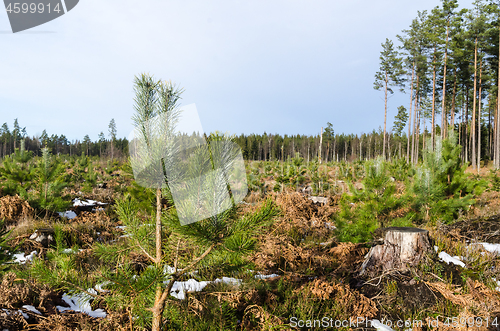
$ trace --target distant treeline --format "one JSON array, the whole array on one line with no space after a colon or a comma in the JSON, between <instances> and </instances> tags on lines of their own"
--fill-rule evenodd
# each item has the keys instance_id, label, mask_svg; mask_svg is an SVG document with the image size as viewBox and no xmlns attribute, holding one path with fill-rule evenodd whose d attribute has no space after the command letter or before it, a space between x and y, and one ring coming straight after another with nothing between
<instances>
[{"instance_id":1,"label":"distant treeline","mask_svg":"<svg viewBox=\"0 0 500 331\"><path fill-rule=\"evenodd\" d=\"M322 162L335 161L352 161L360 159L371 159L383 155L383 132L381 128L366 134L334 134L332 123L328 123L321 134L313 135L301 135L255 134L235 136L235 140L241 148L245 160L285 160L298 156L310 161L317 159L321 156ZM106 138L102 132L97 140L92 141L87 134L82 140L69 141L64 135L49 134L44 130L42 135L34 137L28 136L25 129L20 127L16 118L12 131L5 122L0 129L0 157L14 153L15 148L19 148L24 138L26 150L33 151L35 155L41 155L41 148L46 146L55 154L82 155L108 157L127 157L129 143L126 138L116 138L116 134L110 134ZM406 133L398 134L392 132L387 135L388 160L406 156L407 138ZM489 127L485 124L483 128L485 138L482 142L482 155L485 160L490 160L493 151ZM425 144L424 134L427 140L430 136L430 132L426 131L420 135L419 144L420 156ZM440 127L436 126L439 134ZM458 126L455 131L459 131Z\"/></svg>"},{"instance_id":2,"label":"distant treeline","mask_svg":"<svg viewBox=\"0 0 500 331\"><path fill-rule=\"evenodd\" d=\"M8 124L4 123L0 128L0 158L13 153L21 144L21 140L25 140L25 149L34 152L35 155L41 156L41 149L45 147L49 148L52 153L57 154L79 155L84 154L90 156L99 156L120 157L128 155L128 142L126 138L116 138L116 125L113 119L109 125L109 135L107 139L103 132L100 133L98 139L93 142L87 134L82 140L78 140L69 141L65 135L49 134L44 130L40 136L35 136L29 137L25 128L21 128L16 118L12 130L10 130Z\"/></svg>"}]
</instances>

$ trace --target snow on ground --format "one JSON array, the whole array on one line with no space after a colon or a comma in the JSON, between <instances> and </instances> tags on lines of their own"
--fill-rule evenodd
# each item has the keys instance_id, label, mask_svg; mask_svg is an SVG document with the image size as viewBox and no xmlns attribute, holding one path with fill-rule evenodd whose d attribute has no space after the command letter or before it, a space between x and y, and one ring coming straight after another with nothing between
<instances>
[{"instance_id":1,"label":"snow on ground","mask_svg":"<svg viewBox=\"0 0 500 331\"><path fill-rule=\"evenodd\" d=\"M336 228L335 224L334 226L333 223L329 222L325 222L325 227L330 230L335 230Z\"/></svg>"},{"instance_id":2,"label":"snow on ground","mask_svg":"<svg viewBox=\"0 0 500 331\"><path fill-rule=\"evenodd\" d=\"M29 315L25 313L21 310L20 309L16 311L15 310L3 309L2 309L7 315L14 314L20 314L26 319L30 318L29 317Z\"/></svg>"},{"instance_id":3,"label":"snow on ground","mask_svg":"<svg viewBox=\"0 0 500 331\"><path fill-rule=\"evenodd\" d=\"M67 211L63 212L58 212L59 215L64 218L64 217L69 219L73 219L77 217L77 214L73 211Z\"/></svg>"},{"instance_id":4,"label":"snow on ground","mask_svg":"<svg viewBox=\"0 0 500 331\"><path fill-rule=\"evenodd\" d=\"M73 201L73 206L88 206L103 205L107 205L107 203L104 203L93 200L90 200L84 201L77 198L76 197Z\"/></svg>"},{"instance_id":5,"label":"snow on ground","mask_svg":"<svg viewBox=\"0 0 500 331\"><path fill-rule=\"evenodd\" d=\"M493 277L492 279L497 285L498 286L494 289L497 291L500 291L500 281L497 281L496 278Z\"/></svg>"},{"instance_id":6,"label":"snow on ground","mask_svg":"<svg viewBox=\"0 0 500 331\"><path fill-rule=\"evenodd\" d=\"M92 317L98 317L103 318L107 316L106 312L101 309L92 310L90 303L91 298L89 294L81 293L70 295L64 293L62 297L63 301L71 307L67 308L69 307L56 306L59 312L63 312L69 310L77 312L81 312L86 314ZM97 294L94 289L89 289L87 292Z\"/></svg>"},{"instance_id":7,"label":"snow on ground","mask_svg":"<svg viewBox=\"0 0 500 331\"><path fill-rule=\"evenodd\" d=\"M500 244L494 244L482 242L483 243L478 243L478 245L482 245L485 250L492 253L500 254Z\"/></svg>"},{"instance_id":8,"label":"snow on ground","mask_svg":"<svg viewBox=\"0 0 500 331\"><path fill-rule=\"evenodd\" d=\"M67 254L75 253L83 251L83 249L78 249L78 250L70 248L69 248L62 250L62 253Z\"/></svg>"},{"instance_id":9,"label":"snow on ground","mask_svg":"<svg viewBox=\"0 0 500 331\"><path fill-rule=\"evenodd\" d=\"M62 312L70 310L78 312L84 313L92 317L103 318L107 316L107 313L102 309L92 310L90 302L93 298L88 293L96 295L100 292L110 292L102 288L112 282L107 281L102 283L98 284L93 288L87 289L87 293L79 293L71 295L64 293L61 299L71 307L56 306L59 312Z\"/></svg>"},{"instance_id":10,"label":"snow on ground","mask_svg":"<svg viewBox=\"0 0 500 331\"><path fill-rule=\"evenodd\" d=\"M27 262L32 261L35 256L37 255L37 251L33 251L27 256L25 256L25 253L21 253L15 254L12 256L16 259L12 262L15 263L24 264Z\"/></svg>"},{"instance_id":11,"label":"snow on ground","mask_svg":"<svg viewBox=\"0 0 500 331\"><path fill-rule=\"evenodd\" d=\"M242 280L228 277L224 277L221 279L217 279L214 281L201 281L199 282L193 279L189 279L188 281L174 282L170 294L174 297L180 300L184 300L186 293L198 292L203 290L208 284L213 283L218 283L220 282L233 285L240 285L242 282Z\"/></svg>"},{"instance_id":12,"label":"snow on ground","mask_svg":"<svg viewBox=\"0 0 500 331\"><path fill-rule=\"evenodd\" d=\"M111 281L108 281L98 284L94 287L97 291L102 292L109 292L109 290L107 290L103 289L103 286L105 286L113 283Z\"/></svg>"},{"instance_id":13,"label":"snow on ground","mask_svg":"<svg viewBox=\"0 0 500 331\"><path fill-rule=\"evenodd\" d=\"M275 277L279 277L281 275L276 274L264 275L260 273L257 273L255 276L256 279L266 279Z\"/></svg>"},{"instance_id":14,"label":"snow on ground","mask_svg":"<svg viewBox=\"0 0 500 331\"><path fill-rule=\"evenodd\" d=\"M37 310L34 306L30 305L23 305L22 308L26 308L25 309L39 315L42 315L40 311Z\"/></svg>"},{"instance_id":15,"label":"snow on ground","mask_svg":"<svg viewBox=\"0 0 500 331\"><path fill-rule=\"evenodd\" d=\"M163 270L164 274L172 274L176 272L176 269L168 265L165 265Z\"/></svg>"},{"instance_id":16,"label":"snow on ground","mask_svg":"<svg viewBox=\"0 0 500 331\"><path fill-rule=\"evenodd\" d=\"M212 282L208 281L201 281L199 282L193 279L189 279L188 281L180 282L176 281L173 285L170 294L174 297L180 300L184 300L185 298L185 293L196 292L202 291L204 287L205 287Z\"/></svg>"},{"instance_id":17,"label":"snow on ground","mask_svg":"<svg viewBox=\"0 0 500 331\"><path fill-rule=\"evenodd\" d=\"M465 264L461 261L460 261L458 256L453 257L451 256L447 253L443 251L441 251L438 256L439 258L448 264L451 262L452 263L456 265L458 265L464 268L465 268Z\"/></svg>"}]
</instances>

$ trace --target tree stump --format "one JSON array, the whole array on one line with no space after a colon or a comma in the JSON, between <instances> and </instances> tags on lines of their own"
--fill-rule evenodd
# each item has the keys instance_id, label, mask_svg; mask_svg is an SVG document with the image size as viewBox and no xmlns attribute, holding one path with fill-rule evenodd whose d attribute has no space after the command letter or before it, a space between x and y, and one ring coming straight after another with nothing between
<instances>
[{"instance_id":1,"label":"tree stump","mask_svg":"<svg viewBox=\"0 0 500 331\"><path fill-rule=\"evenodd\" d=\"M361 268L360 275L366 274L373 275L382 272L393 270L398 270L403 271L408 270L408 266L413 266L417 265L425 254L432 252L428 231L423 229L406 227L390 227L381 229L383 234L384 242L382 245L377 245L371 248L364 261Z\"/></svg>"}]
</instances>

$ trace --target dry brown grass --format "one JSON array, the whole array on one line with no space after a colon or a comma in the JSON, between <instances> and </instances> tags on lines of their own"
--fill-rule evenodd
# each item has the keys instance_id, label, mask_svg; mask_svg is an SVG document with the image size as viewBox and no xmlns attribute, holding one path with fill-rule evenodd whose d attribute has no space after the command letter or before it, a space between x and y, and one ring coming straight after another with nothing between
<instances>
[{"instance_id":1,"label":"dry brown grass","mask_svg":"<svg viewBox=\"0 0 500 331\"><path fill-rule=\"evenodd\" d=\"M77 312L72 312L58 313L56 306L67 306L61 299L62 293L52 290L49 286L41 284L32 279L25 280L16 278L15 273L8 273L1 279L0 286L0 328L7 328L11 331L23 330L60 331L71 331L76 330L87 331L100 330L119 331L132 330L129 326L127 314L118 312L108 312L108 316L104 319L99 319L93 318L85 314ZM23 305L32 305L44 315L40 316L22 308ZM17 313L19 309L30 316L27 320L19 313ZM3 309L9 309L9 314L3 311Z\"/></svg>"},{"instance_id":2,"label":"dry brown grass","mask_svg":"<svg viewBox=\"0 0 500 331\"><path fill-rule=\"evenodd\" d=\"M303 286L295 291L307 297L311 297L320 300L333 300L340 307L345 310L346 316L352 316L370 318L375 317L378 311L375 302L356 291L352 291L349 287L344 285L322 279L317 279Z\"/></svg>"},{"instance_id":3,"label":"dry brown grass","mask_svg":"<svg viewBox=\"0 0 500 331\"><path fill-rule=\"evenodd\" d=\"M33 209L28 203L28 202L22 199L18 195L14 196L5 196L0 198L0 219L5 219L7 225L15 222L19 219L25 217L33 215Z\"/></svg>"},{"instance_id":4,"label":"dry brown grass","mask_svg":"<svg viewBox=\"0 0 500 331\"><path fill-rule=\"evenodd\" d=\"M333 223L329 218L333 212L333 207L329 205L314 204L311 200L297 192L288 192L284 194L271 193L270 198L274 200L282 212L282 215L269 231L259 238L260 246L258 251L251 258L260 270L281 270L285 272L303 272L308 269L313 269L319 271L333 266L334 260L331 255L325 253L324 247L320 247L316 244L302 244L302 238L310 238L309 241L318 242L331 240L333 236L332 229Z\"/></svg>"}]
</instances>

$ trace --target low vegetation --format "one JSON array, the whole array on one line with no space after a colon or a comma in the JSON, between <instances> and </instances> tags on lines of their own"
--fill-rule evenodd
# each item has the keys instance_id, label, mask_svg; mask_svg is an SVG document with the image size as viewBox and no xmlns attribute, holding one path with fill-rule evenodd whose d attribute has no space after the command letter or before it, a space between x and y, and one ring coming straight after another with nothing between
<instances>
[{"instance_id":1,"label":"low vegetation","mask_svg":"<svg viewBox=\"0 0 500 331\"><path fill-rule=\"evenodd\" d=\"M152 328L156 288L164 286L169 290L162 315L162 329L177 330L262 330L294 327L293 321L321 319L346 320L353 316L382 320L429 320L440 316L466 318L495 318L500 311L500 298L496 291L498 275L498 256L481 249L475 242L500 243L499 229L500 199L494 169L479 176L472 174L458 159L459 147L452 138L437 142L435 152L426 152L422 163L415 166L400 158L389 163L381 158L353 163L306 161L299 155L285 162L247 162L246 167L250 191L244 202L211 220L180 227L168 190L162 193L163 257L159 264L155 259L155 222L157 202L154 189L137 188L128 159L110 160L80 156L51 155L47 150L41 157L25 156L22 147L0 164L2 196L0 200L1 229L0 236L0 308L7 309L0 316L0 325L11 330L36 329L77 330L146 330ZM408 226L428 229L439 251L460 257L466 268L442 262L436 254L408 272L383 274L375 280L359 277L359 268L368 250L379 238L378 229L388 226ZM57 306L68 306L62 294L77 295L91 303L90 311L105 312L106 317L95 317L77 310L62 312ZM199 287L181 291L177 285L188 281ZM87 206L74 201L94 200L104 204ZM61 217L57 212L74 211L76 218ZM327 203L312 201L313 196L327 197ZM14 262L20 255L25 257L35 252L29 260ZM34 306L42 315L26 310L25 305ZM16 314L19 309L29 317Z\"/></svg>"}]
</instances>

